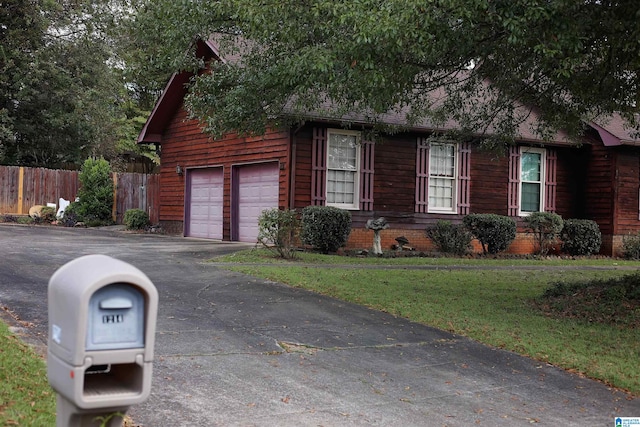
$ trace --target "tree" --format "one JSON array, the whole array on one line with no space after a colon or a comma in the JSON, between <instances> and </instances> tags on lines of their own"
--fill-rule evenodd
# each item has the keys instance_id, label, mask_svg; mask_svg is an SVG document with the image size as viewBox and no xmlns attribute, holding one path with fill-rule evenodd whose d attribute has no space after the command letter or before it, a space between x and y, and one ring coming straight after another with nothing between
<instances>
[{"instance_id":1,"label":"tree","mask_svg":"<svg viewBox=\"0 0 640 427\"><path fill-rule=\"evenodd\" d=\"M634 115L639 98L640 28L637 24L640 6L635 0L358 0L346 1L324 0L140 0L136 22L146 44L155 47L149 61L159 67L194 70L203 64L194 56L194 39L224 34L229 36L220 41L220 52L229 59L241 53L242 59L212 65L212 72L195 77L186 103L192 114L200 118L215 136L234 129L260 133L268 123L279 125L301 120L311 112L327 114L340 118L360 117L379 124L387 113L403 115L409 124L427 120L435 126L453 118L462 130L479 135L489 131L510 140L535 107L541 118L536 129L543 137L562 127L574 135L581 133L584 121L619 112L635 126ZM183 54L191 46L190 55Z\"/></svg>"},{"instance_id":2,"label":"tree","mask_svg":"<svg viewBox=\"0 0 640 427\"><path fill-rule=\"evenodd\" d=\"M113 183L109 163L103 159L93 159L89 158L84 163L81 171L79 175L80 187L78 195L79 201L72 204L77 205L72 209L85 221L92 224L108 224L112 222L113 190Z\"/></svg>"},{"instance_id":3,"label":"tree","mask_svg":"<svg viewBox=\"0 0 640 427\"><path fill-rule=\"evenodd\" d=\"M23 70L27 69L33 61L37 51L43 43L46 27L46 21L29 0L14 0L0 4L0 39L0 157L4 157L9 146L15 144L14 113L21 89L24 85L23 80Z\"/></svg>"},{"instance_id":4,"label":"tree","mask_svg":"<svg viewBox=\"0 0 640 427\"><path fill-rule=\"evenodd\" d=\"M150 108L136 108L137 100L126 79L125 65L120 57L125 38L116 29L126 18L129 12L125 2L118 0L12 0L0 4L0 102L0 164L58 167L68 164L81 164L88 156L103 156L114 162L124 152L135 152L155 158L154 149L138 147L135 143L137 135L144 122L140 123L140 115L146 116Z\"/></svg>"}]
</instances>

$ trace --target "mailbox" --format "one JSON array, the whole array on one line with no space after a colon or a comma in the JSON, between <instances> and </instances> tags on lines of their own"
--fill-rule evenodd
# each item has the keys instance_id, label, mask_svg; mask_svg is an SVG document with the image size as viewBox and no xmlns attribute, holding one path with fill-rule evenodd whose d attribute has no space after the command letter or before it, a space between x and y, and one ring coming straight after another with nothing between
<instances>
[{"instance_id":1,"label":"mailbox","mask_svg":"<svg viewBox=\"0 0 640 427\"><path fill-rule=\"evenodd\" d=\"M93 294L89 301L89 307L88 326L86 342L86 350L106 350L128 348L144 348L144 296L139 290L131 286L120 284L114 284L106 286Z\"/></svg>"},{"instance_id":2,"label":"mailbox","mask_svg":"<svg viewBox=\"0 0 640 427\"><path fill-rule=\"evenodd\" d=\"M103 411L126 411L129 406L146 400L150 393L158 299L157 290L147 276L136 268L122 261L103 255L88 255L69 262L56 271L49 281L48 294L49 321L48 358L48 376L51 386L58 393L59 413L76 413ZM61 397L65 408L60 409Z\"/></svg>"}]
</instances>

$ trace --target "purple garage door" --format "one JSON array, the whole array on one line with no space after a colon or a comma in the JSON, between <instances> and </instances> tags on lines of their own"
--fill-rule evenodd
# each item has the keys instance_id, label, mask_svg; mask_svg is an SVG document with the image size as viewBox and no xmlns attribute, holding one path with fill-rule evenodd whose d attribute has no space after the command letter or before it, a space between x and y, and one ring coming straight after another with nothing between
<instances>
[{"instance_id":1,"label":"purple garage door","mask_svg":"<svg viewBox=\"0 0 640 427\"><path fill-rule=\"evenodd\" d=\"M244 242L255 243L259 232L258 223L258 219L263 210L278 207L279 195L279 169L277 163L267 163L255 165L238 167L238 207L237 217L238 219L238 240Z\"/></svg>"},{"instance_id":2,"label":"purple garage door","mask_svg":"<svg viewBox=\"0 0 640 427\"><path fill-rule=\"evenodd\" d=\"M223 239L223 172L222 168L209 168L207 169L196 169L189 171L188 201L189 199L188 213L187 236L214 239Z\"/></svg>"}]
</instances>

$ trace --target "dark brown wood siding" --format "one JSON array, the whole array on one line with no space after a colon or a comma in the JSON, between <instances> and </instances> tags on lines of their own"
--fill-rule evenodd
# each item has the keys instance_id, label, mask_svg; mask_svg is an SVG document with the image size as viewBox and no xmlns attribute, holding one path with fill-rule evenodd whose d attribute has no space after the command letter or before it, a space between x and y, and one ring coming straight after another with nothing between
<instances>
[{"instance_id":1,"label":"dark brown wood siding","mask_svg":"<svg viewBox=\"0 0 640 427\"><path fill-rule=\"evenodd\" d=\"M417 135L397 135L384 138L377 142L375 150L374 205L376 211L388 212L395 211L403 213L413 213L415 201L416 165L415 163L417 140Z\"/></svg>"},{"instance_id":2,"label":"dark brown wood siding","mask_svg":"<svg viewBox=\"0 0 640 427\"><path fill-rule=\"evenodd\" d=\"M414 223L415 177L415 155L417 135L403 135L377 139L375 143L373 207L373 211L352 211L352 218L354 227L363 227L367 219L384 216L394 223ZM311 204L311 181L312 125L303 128L296 133L295 138L296 163L294 208L301 209Z\"/></svg>"},{"instance_id":3,"label":"dark brown wood siding","mask_svg":"<svg viewBox=\"0 0 640 427\"><path fill-rule=\"evenodd\" d=\"M352 211L352 215L354 227L363 227L367 219L383 216L395 227L421 229L442 219L458 222L462 220L463 215L415 213L416 157L418 134L407 133L378 138L375 149L373 212ZM484 150L472 144L470 158L470 191L469 195L470 213L494 213L508 216L509 156ZM585 203L589 146L581 148L575 147L554 147L557 156L556 165L556 211L564 218L586 218ZM295 136L296 152L295 196L293 207L300 209L311 204L311 167L312 125L299 130Z\"/></svg>"},{"instance_id":4,"label":"dark brown wood siding","mask_svg":"<svg viewBox=\"0 0 640 427\"><path fill-rule=\"evenodd\" d=\"M471 156L470 213L491 213L508 216L508 195L509 171L509 159L508 154L497 153L493 153L480 149L476 146L473 146Z\"/></svg>"},{"instance_id":5,"label":"dark brown wood siding","mask_svg":"<svg viewBox=\"0 0 640 427\"><path fill-rule=\"evenodd\" d=\"M313 140L312 127L305 127L296 132L293 137L294 141L296 154L295 163L296 168L295 175L293 208L300 209L311 205L312 187L312 150Z\"/></svg>"},{"instance_id":6,"label":"dark brown wood siding","mask_svg":"<svg viewBox=\"0 0 640 427\"><path fill-rule=\"evenodd\" d=\"M279 207L289 207L290 136L288 131L269 130L264 135L256 137L242 137L232 134L215 141L202 132L198 122L187 118L186 112L181 108L173 117L165 129L162 139L161 156L161 188L160 221L179 222L184 221L184 213L186 173L181 176L176 173L176 168L179 164L182 169L209 167L223 167L224 172L223 231L223 238L229 241L231 234L231 174L233 166L270 161L277 161L280 166L279 189Z\"/></svg>"},{"instance_id":7,"label":"dark brown wood siding","mask_svg":"<svg viewBox=\"0 0 640 427\"><path fill-rule=\"evenodd\" d=\"M637 233L640 226L639 215L640 167L640 149L633 147L617 147L615 159L616 163L615 178L616 182L614 234L620 234Z\"/></svg>"},{"instance_id":8,"label":"dark brown wood siding","mask_svg":"<svg viewBox=\"0 0 640 427\"><path fill-rule=\"evenodd\" d=\"M589 153L587 160L587 172L585 190L585 202L584 206L585 212L584 218L591 219L597 222L603 234L613 234L613 200L614 178L613 153L604 146L598 144L594 144L588 147Z\"/></svg>"}]
</instances>

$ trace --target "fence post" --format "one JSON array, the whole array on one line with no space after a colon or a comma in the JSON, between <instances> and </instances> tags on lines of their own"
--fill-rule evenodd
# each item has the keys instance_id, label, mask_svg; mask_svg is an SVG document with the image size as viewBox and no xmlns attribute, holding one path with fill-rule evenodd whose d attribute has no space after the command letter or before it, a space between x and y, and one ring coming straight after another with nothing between
<instances>
[{"instance_id":1,"label":"fence post","mask_svg":"<svg viewBox=\"0 0 640 427\"><path fill-rule=\"evenodd\" d=\"M18 192L18 214L22 214L23 212L23 203L24 181L24 168L20 166L19 171Z\"/></svg>"},{"instance_id":2,"label":"fence post","mask_svg":"<svg viewBox=\"0 0 640 427\"><path fill-rule=\"evenodd\" d=\"M115 224L117 220L117 184L118 182L117 173L113 172L113 196L112 215L112 219Z\"/></svg>"}]
</instances>

